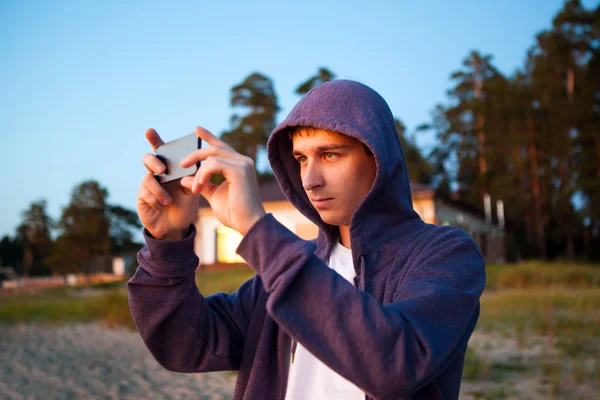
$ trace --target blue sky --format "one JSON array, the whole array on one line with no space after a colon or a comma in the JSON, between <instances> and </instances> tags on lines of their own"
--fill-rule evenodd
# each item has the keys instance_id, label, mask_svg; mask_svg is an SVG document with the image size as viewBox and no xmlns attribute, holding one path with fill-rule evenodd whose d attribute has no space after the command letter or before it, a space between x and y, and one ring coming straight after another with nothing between
<instances>
[{"instance_id":1,"label":"blue sky","mask_svg":"<svg viewBox=\"0 0 600 400\"><path fill-rule=\"evenodd\" d=\"M563 4L560 0L491 1L309 1L293 2L239 1L219 2L85 1L0 1L0 155L5 170L0 211L0 236L13 233L29 203L45 197L50 215L56 220L69 201L73 187L86 179L95 179L111 193L107 201L135 210L136 197L145 169L140 161L144 153L152 151L143 135L147 127L154 127L167 142L191 131L198 124L218 134L230 126L229 89L255 70L273 78L281 108L277 121L284 118L299 98L293 92L299 83L315 73L320 65L330 68L339 78L356 79L376 89L388 102L394 114L405 122L411 134L420 123L428 122L434 105L446 101L450 73L459 68L471 49L491 54L497 67L508 75L521 66L537 32L550 26L551 19ZM416 137L422 147L432 146L433 139L427 135ZM598 3L590 0L583 2L589 8Z\"/></svg>"}]
</instances>

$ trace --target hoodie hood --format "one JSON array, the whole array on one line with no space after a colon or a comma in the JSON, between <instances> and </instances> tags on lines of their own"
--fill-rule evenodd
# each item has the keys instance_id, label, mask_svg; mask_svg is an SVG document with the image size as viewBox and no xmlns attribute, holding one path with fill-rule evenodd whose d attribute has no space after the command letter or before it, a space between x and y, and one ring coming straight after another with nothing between
<instances>
[{"instance_id":1,"label":"hoodie hood","mask_svg":"<svg viewBox=\"0 0 600 400\"><path fill-rule=\"evenodd\" d=\"M420 219L413 209L410 185L404 156L392 113L385 100L375 91L364 84L347 80L335 80L314 87L303 97L291 111L286 119L275 128L268 141L267 147L268 157L275 176L287 199L304 215L319 227L318 243L324 240L328 243L325 254L328 257L332 247L339 237L338 229L325 223L311 203L305 192L300 179L299 165L292 155L292 141L288 136L289 128L303 126L328 130L343 134L357 139L366 145L374 155L377 169L375 180L368 194L358 206L351 219L350 229L351 245L354 254L357 246L378 242L377 238L390 235L389 226L398 226L407 221ZM364 253L361 247L358 252Z\"/></svg>"}]
</instances>

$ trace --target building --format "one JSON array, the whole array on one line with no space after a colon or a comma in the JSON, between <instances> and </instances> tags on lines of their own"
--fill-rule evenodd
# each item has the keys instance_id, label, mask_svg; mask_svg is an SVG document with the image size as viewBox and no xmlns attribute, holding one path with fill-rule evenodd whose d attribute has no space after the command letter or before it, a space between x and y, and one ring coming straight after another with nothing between
<instances>
[{"instance_id":1,"label":"building","mask_svg":"<svg viewBox=\"0 0 600 400\"><path fill-rule=\"evenodd\" d=\"M414 209L425 222L440 225L457 225L466 231L475 239L488 262L501 263L505 261L505 231L493 222L488 223L480 210L438 194L431 188L424 185L412 183L411 186ZM197 232L195 240L195 251L199 257L201 265L209 266L216 264L244 263L243 259L237 255L235 251L242 238L241 234L234 230L221 225L214 215L207 201L201 197L199 214L196 222ZM259 191L266 213L272 213L276 219L303 239L312 239L316 237L318 232L318 227L303 215L286 199L276 181L260 185Z\"/></svg>"}]
</instances>

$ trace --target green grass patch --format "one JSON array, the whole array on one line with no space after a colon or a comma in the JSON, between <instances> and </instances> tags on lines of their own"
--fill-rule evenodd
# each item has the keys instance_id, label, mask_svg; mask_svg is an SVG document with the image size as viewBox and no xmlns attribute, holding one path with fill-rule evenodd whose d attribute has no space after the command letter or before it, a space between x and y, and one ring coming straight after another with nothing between
<instances>
[{"instance_id":1,"label":"green grass patch","mask_svg":"<svg viewBox=\"0 0 600 400\"><path fill-rule=\"evenodd\" d=\"M242 283L254 276L255 272L251 268L235 269L226 271L212 272L198 272L196 275L196 283L201 293L205 296L218 292L232 293L236 291Z\"/></svg>"},{"instance_id":2,"label":"green grass patch","mask_svg":"<svg viewBox=\"0 0 600 400\"><path fill-rule=\"evenodd\" d=\"M84 288L105 289L122 289L126 288L126 281L128 281L124 279L124 280L115 281L111 282L107 282L99 283L84 287Z\"/></svg>"},{"instance_id":3,"label":"green grass patch","mask_svg":"<svg viewBox=\"0 0 600 400\"><path fill-rule=\"evenodd\" d=\"M127 292L124 290L110 290L105 294L90 298L86 303L88 312L94 320L102 321L104 324L110 327L124 327L132 329L136 329L131 315L128 303Z\"/></svg>"},{"instance_id":4,"label":"green grass patch","mask_svg":"<svg viewBox=\"0 0 600 400\"><path fill-rule=\"evenodd\" d=\"M557 288L551 289L536 288L534 289L518 289L484 293L481 299L481 313L478 326L493 328L501 324L512 326L534 326L539 333L546 333L550 328L562 331L569 330L583 330L594 336L600 336L600 288L576 289Z\"/></svg>"},{"instance_id":5,"label":"green grass patch","mask_svg":"<svg viewBox=\"0 0 600 400\"><path fill-rule=\"evenodd\" d=\"M128 305L125 281L120 281L79 287L65 287L40 290L32 294L20 294L0 297L0 322L9 324L20 323L53 323L64 324L80 322L100 321L110 327L120 326L135 329ZM234 291L246 280L253 276L255 272L250 269L238 269L220 272L197 273L196 281L202 294L206 296L219 291L230 293Z\"/></svg>"},{"instance_id":6,"label":"green grass patch","mask_svg":"<svg viewBox=\"0 0 600 400\"><path fill-rule=\"evenodd\" d=\"M463 379L470 380L489 379L491 371L490 364L485 358L479 357L476 353L472 348L468 347L465 354L465 359L463 369Z\"/></svg>"},{"instance_id":7,"label":"green grass patch","mask_svg":"<svg viewBox=\"0 0 600 400\"><path fill-rule=\"evenodd\" d=\"M506 375L511 373L516 374L521 374L528 371L528 367L516 360L501 362L495 362L491 363L484 357L477 354L472 348L468 347L465 355L465 359L463 369L463 379L468 380L490 380L496 382L502 382L506 380Z\"/></svg>"},{"instance_id":8,"label":"green grass patch","mask_svg":"<svg viewBox=\"0 0 600 400\"><path fill-rule=\"evenodd\" d=\"M594 264L546 263L532 261L515 265L487 265L486 270L487 279L486 286L486 290L545 287L546 288L558 287L577 288L581 288L600 287L600 267Z\"/></svg>"},{"instance_id":9,"label":"green grass patch","mask_svg":"<svg viewBox=\"0 0 600 400\"><path fill-rule=\"evenodd\" d=\"M496 388L485 391L476 391L468 393L469 395L473 396L475 400L492 400L505 399L512 396L512 392L505 388L501 387L500 388Z\"/></svg>"},{"instance_id":10,"label":"green grass patch","mask_svg":"<svg viewBox=\"0 0 600 400\"><path fill-rule=\"evenodd\" d=\"M499 362L498 353L491 360L486 356L494 350L493 345L487 345L467 351L463 376L465 380L487 381L489 387L481 390L477 398L502 398L502 393L492 393L499 383L513 391L519 379L531 379L539 383L544 396L561 396L566 393L572 393L574 398L582 398L579 385L586 385L599 381L596 363L589 360L600 359L600 287L571 288L560 286L539 287L485 291L481 299L481 313L476 329L482 334L515 341L517 348L512 350L510 343L506 358Z\"/></svg>"},{"instance_id":11,"label":"green grass patch","mask_svg":"<svg viewBox=\"0 0 600 400\"><path fill-rule=\"evenodd\" d=\"M0 321L6 323L29 322L53 322L60 321L64 322L87 321L92 320L85 303L80 301L75 301L71 299L47 299L29 300L21 302L3 299L3 303L0 307Z\"/></svg>"},{"instance_id":12,"label":"green grass patch","mask_svg":"<svg viewBox=\"0 0 600 400\"><path fill-rule=\"evenodd\" d=\"M76 297L65 291L53 291L29 297L23 296L16 296L4 298L0 308L0 321L4 323L65 323L101 321L110 326L122 326L130 328L134 328L128 305L126 292L122 290L109 289L100 294L83 297Z\"/></svg>"},{"instance_id":13,"label":"green grass patch","mask_svg":"<svg viewBox=\"0 0 600 400\"><path fill-rule=\"evenodd\" d=\"M588 357L600 359L600 288L573 289L561 288L548 289L536 288L527 289L502 290L483 294L481 301L482 307L477 329L489 332L497 332L508 329L521 351L528 347L528 336L544 340L552 339L553 346L558 352L552 361L547 360L540 366L540 374L544 379L551 394L556 394L560 388L562 372L570 376L571 381L580 381L589 379L582 366L575 363L576 360ZM495 364L490 366L490 376L493 381L500 382L505 380L507 368ZM573 367L561 371L560 366L569 364ZM520 366L516 364L508 367L513 371Z\"/></svg>"},{"instance_id":14,"label":"green grass patch","mask_svg":"<svg viewBox=\"0 0 600 400\"><path fill-rule=\"evenodd\" d=\"M491 364L490 371L490 377L492 381L497 382L505 382L507 374L522 374L528 371L528 367L517 361L506 361L504 362L495 362Z\"/></svg>"}]
</instances>

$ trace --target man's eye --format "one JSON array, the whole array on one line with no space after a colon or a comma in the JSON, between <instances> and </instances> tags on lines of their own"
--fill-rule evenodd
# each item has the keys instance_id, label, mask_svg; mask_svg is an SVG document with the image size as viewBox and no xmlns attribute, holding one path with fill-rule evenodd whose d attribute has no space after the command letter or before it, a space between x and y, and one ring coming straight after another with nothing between
<instances>
[{"instance_id":1,"label":"man's eye","mask_svg":"<svg viewBox=\"0 0 600 400\"><path fill-rule=\"evenodd\" d=\"M325 152L325 157L329 159L333 158L337 155L336 153L328 152L326 154Z\"/></svg>"},{"instance_id":2,"label":"man's eye","mask_svg":"<svg viewBox=\"0 0 600 400\"><path fill-rule=\"evenodd\" d=\"M299 163L303 163L304 162L306 158L305 156L300 156L302 157L298 157L297 160Z\"/></svg>"}]
</instances>

